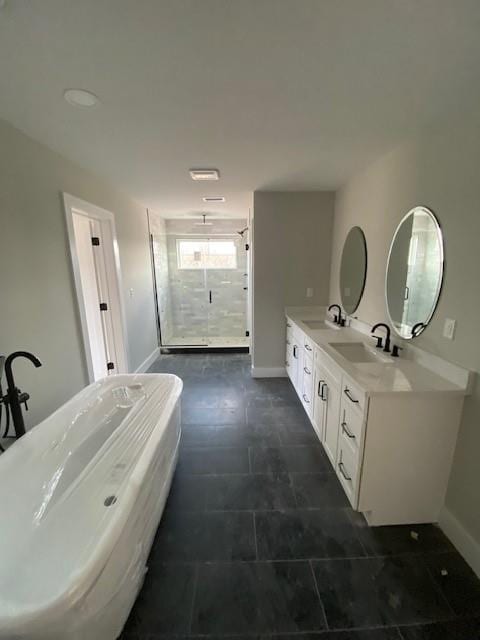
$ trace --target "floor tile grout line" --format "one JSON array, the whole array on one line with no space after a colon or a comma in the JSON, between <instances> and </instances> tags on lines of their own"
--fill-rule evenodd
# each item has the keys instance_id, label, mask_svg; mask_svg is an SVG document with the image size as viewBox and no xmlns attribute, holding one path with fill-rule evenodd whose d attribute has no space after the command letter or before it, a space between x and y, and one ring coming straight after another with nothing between
<instances>
[{"instance_id":1,"label":"floor tile grout line","mask_svg":"<svg viewBox=\"0 0 480 640\"><path fill-rule=\"evenodd\" d=\"M252 564L258 563L271 564L304 563L304 564L313 562L320 563L335 563L357 561L380 560L398 559L407 556L418 557L419 554L410 554L406 553L397 555L365 556L352 555L344 556L321 557L281 558L244 559L224 560L219 559L209 560L187 559L189 560L159 560L157 564L162 565L192 565L190 564L221 565ZM469 615L465 615L461 616L452 611L448 618L440 618L437 620L469 618L473 616Z\"/></svg>"},{"instance_id":2,"label":"floor tile grout line","mask_svg":"<svg viewBox=\"0 0 480 640\"><path fill-rule=\"evenodd\" d=\"M259 561L258 546L257 530L256 525L256 515L255 510L252 515L253 515L253 525L254 533L255 547L256 561Z\"/></svg>"},{"instance_id":3,"label":"floor tile grout line","mask_svg":"<svg viewBox=\"0 0 480 640\"><path fill-rule=\"evenodd\" d=\"M192 630L193 620L195 609L197 591L198 585L199 564L198 562L194 564L194 578L192 598L190 611L189 622L188 629L189 627L189 634L192 634Z\"/></svg>"},{"instance_id":4,"label":"floor tile grout line","mask_svg":"<svg viewBox=\"0 0 480 640\"><path fill-rule=\"evenodd\" d=\"M316 594L317 595L322 612L322 614L324 618L326 629L329 630L329 626L327 617L324 605L322 600L320 594L313 567L312 562L313 561L309 560L309 566L313 581Z\"/></svg>"},{"instance_id":5,"label":"floor tile grout line","mask_svg":"<svg viewBox=\"0 0 480 640\"><path fill-rule=\"evenodd\" d=\"M169 639L176 638L179 640L202 638L208 639L213 638L217 640L223 638L227 638L231 640L240 639L246 637L259 640L262 638L275 638L283 636L289 637L292 636L305 637L309 635L316 635L320 636L320 640L322 636L326 637L332 634L342 634L352 632L358 632L382 630L391 630L399 632L399 626L394 624L387 625L352 627L345 627L329 629L309 629L297 631L268 631L262 632L257 631L247 632L220 633L203 633L187 634L169 633L147 634L148 640L156 640L162 638ZM400 625L403 627L413 627L424 624L433 624L436 622L426 623L420 623L416 622L409 625Z\"/></svg>"}]
</instances>

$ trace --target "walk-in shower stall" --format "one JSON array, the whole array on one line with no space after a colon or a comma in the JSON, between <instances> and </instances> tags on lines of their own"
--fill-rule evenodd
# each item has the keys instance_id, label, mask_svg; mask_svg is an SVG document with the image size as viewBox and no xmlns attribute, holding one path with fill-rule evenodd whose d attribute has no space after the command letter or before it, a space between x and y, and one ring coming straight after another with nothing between
<instances>
[{"instance_id":1,"label":"walk-in shower stall","mask_svg":"<svg viewBox=\"0 0 480 640\"><path fill-rule=\"evenodd\" d=\"M225 219L209 218L204 224L203 219L166 219L150 214L150 225L160 339L162 347L245 347L249 345L249 333L247 308L248 302L248 238L247 221L243 219Z\"/></svg>"}]
</instances>

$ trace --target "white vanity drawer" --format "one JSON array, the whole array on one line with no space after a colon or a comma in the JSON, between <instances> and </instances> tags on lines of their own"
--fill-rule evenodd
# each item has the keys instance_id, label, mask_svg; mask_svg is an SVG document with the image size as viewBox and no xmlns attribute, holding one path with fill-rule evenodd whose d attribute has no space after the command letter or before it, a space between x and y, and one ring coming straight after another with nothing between
<instances>
[{"instance_id":1,"label":"white vanity drawer","mask_svg":"<svg viewBox=\"0 0 480 640\"><path fill-rule=\"evenodd\" d=\"M304 407L309 417L312 415L313 407L313 372L309 373L311 374L307 374L304 367L303 379L303 383L301 396L301 400Z\"/></svg>"},{"instance_id":2,"label":"white vanity drawer","mask_svg":"<svg viewBox=\"0 0 480 640\"><path fill-rule=\"evenodd\" d=\"M366 407L366 395L364 391L353 382L347 376L343 376L342 385L342 403L344 399L346 404L358 411L363 415Z\"/></svg>"},{"instance_id":3,"label":"white vanity drawer","mask_svg":"<svg viewBox=\"0 0 480 640\"><path fill-rule=\"evenodd\" d=\"M337 475L345 491L350 502L355 509L356 505L357 488L359 472L359 466L358 461L347 446L345 444L341 438L339 444L336 469Z\"/></svg>"},{"instance_id":4,"label":"white vanity drawer","mask_svg":"<svg viewBox=\"0 0 480 640\"><path fill-rule=\"evenodd\" d=\"M308 353L309 352L304 352L303 356L303 360L304 368L306 367L311 372L313 372L314 367L314 363L313 359L312 354Z\"/></svg>"},{"instance_id":5,"label":"white vanity drawer","mask_svg":"<svg viewBox=\"0 0 480 640\"><path fill-rule=\"evenodd\" d=\"M308 336L304 335L304 347L307 354L310 358L313 358L314 349L315 345L314 343Z\"/></svg>"},{"instance_id":6,"label":"white vanity drawer","mask_svg":"<svg viewBox=\"0 0 480 640\"><path fill-rule=\"evenodd\" d=\"M363 415L353 408L348 398L343 397L341 401L340 423L339 438L345 446L349 448L357 460L361 448L362 434L364 423Z\"/></svg>"},{"instance_id":7,"label":"white vanity drawer","mask_svg":"<svg viewBox=\"0 0 480 640\"><path fill-rule=\"evenodd\" d=\"M292 341L293 339L293 325L291 321L287 318L286 321L286 335L288 340Z\"/></svg>"}]
</instances>

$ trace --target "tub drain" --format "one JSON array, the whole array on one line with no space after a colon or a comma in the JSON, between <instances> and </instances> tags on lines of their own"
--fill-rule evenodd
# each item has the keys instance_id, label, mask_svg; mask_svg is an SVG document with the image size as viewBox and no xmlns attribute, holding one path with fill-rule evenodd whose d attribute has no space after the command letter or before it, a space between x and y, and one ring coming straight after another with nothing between
<instances>
[{"instance_id":1,"label":"tub drain","mask_svg":"<svg viewBox=\"0 0 480 640\"><path fill-rule=\"evenodd\" d=\"M111 495L107 497L106 497L104 501L104 505L107 507L108 507L114 504L117 500L116 496L115 495Z\"/></svg>"}]
</instances>

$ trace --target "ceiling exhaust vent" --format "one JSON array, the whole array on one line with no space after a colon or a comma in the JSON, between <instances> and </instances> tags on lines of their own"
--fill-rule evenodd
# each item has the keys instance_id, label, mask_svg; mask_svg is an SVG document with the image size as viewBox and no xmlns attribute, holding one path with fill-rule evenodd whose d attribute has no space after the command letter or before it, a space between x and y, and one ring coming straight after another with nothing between
<instances>
[{"instance_id":1,"label":"ceiling exhaust vent","mask_svg":"<svg viewBox=\"0 0 480 640\"><path fill-rule=\"evenodd\" d=\"M219 180L220 175L218 169L190 169L189 173L193 181L206 181Z\"/></svg>"},{"instance_id":2,"label":"ceiling exhaust vent","mask_svg":"<svg viewBox=\"0 0 480 640\"><path fill-rule=\"evenodd\" d=\"M225 197L221 196L206 196L202 198L203 201L207 203L223 203L226 201Z\"/></svg>"}]
</instances>

